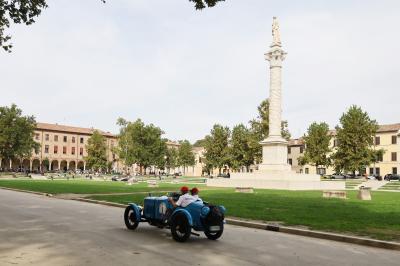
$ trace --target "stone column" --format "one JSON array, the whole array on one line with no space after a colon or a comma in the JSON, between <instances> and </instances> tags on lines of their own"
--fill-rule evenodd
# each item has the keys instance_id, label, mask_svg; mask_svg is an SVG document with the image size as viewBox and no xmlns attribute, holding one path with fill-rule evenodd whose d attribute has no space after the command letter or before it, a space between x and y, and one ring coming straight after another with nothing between
<instances>
[{"instance_id":1,"label":"stone column","mask_svg":"<svg viewBox=\"0 0 400 266\"><path fill-rule=\"evenodd\" d=\"M262 156L263 154L263 161L261 165L259 165L259 170L266 171L290 171L290 166L287 162L287 141L281 136L282 108L282 63L284 60L287 53L283 51L280 39L279 26L276 18L274 18L272 27L273 39L270 49L265 55L265 59L270 62L270 79L269 102L269 134L267 138L261 142L263 149Z\"/></svg>"},{"instance_id":2,"label":"stone column","mask_svg":"<svg viewBox=\"0 0 400 266\"><path fill-rule=\"evenodd\" d=\"M33 162L34 161L30 160L30 172L32 172L33 168Z\"/></svg>"}]
</instances>

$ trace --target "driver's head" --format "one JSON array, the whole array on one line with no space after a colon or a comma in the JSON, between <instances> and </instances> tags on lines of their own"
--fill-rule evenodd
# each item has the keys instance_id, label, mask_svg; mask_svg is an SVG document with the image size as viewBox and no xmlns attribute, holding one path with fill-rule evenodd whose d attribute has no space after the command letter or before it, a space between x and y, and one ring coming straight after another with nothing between
<instances>
[{"instance_id":1,"label":"driver's head","mask_svg":"<svg viewBox=\"0 0 400 266\"><path fill-rule=\"evenodd\" d=\"M182 186L180 189L181 193L184 194L188 193L189 192L189 188L186 186Z\"/></svg>"}]
</instances>

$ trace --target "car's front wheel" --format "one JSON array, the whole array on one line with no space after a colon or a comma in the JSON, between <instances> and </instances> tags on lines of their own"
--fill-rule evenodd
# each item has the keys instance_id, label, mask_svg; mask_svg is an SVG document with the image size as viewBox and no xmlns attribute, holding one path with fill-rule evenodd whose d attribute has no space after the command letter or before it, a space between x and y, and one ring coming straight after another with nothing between
<instances>
[{"instance_id":1,"label":"car's front wheel","mask_svg":"<svg viewBox=\"0 0 400 266\"><path fill-rule=\"evenodd\" d=\"M215 226L211 226L207 228L204 232L207 238L211 240L216 240L221 237L224 229L224 225L222 221L220 224L220 225ZM218 227L216 230L215 227Z\"/></svg>"},{"instance_id":2,"label":"car's front wheel","mask_svg":"<svg viewBox=\"0 0 400 266\"><path fill-rule=\"evenodd\" d=\"M140 222L136 221L136 216L135 211L131 208L133 207L128 206L125 210L124 215L124 219L126 227L131 230L135 230L137 227L139 223Z\"/></svg>"},{"instance_id":3,"label":"car's front wheel","mask_svg":"<svg viewBox=\"0 0 400 266\"><path fill-rule=\"evenodd\" d=\"M179 242L184 242L190 237L191 233L191 227L187 218L183 213L178 213L172 218L171 225L171 232L173 239Z\"/></svg>"}]
</instances>

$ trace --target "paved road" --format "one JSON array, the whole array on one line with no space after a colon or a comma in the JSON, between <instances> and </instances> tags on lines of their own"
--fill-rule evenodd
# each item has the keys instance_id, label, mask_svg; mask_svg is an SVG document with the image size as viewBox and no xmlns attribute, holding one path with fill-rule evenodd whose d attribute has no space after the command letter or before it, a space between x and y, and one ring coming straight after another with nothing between
<instances>
[{"instance_id":1,"label":"paved road","mask_svg":"<svg viewBox=\"0 0 400 266\"><path fill-rule=\"evenodd\" d=\"M152 227L142 223L136 231L128 231L123 224L123 209L67 200L57 199L0 189L0 265L168 265L331 265L399 265L400 252L316 239L279 233L232 226L227 226L222 239L213 242L203 237L192 237L187 243L177 243L173 241L168 230Z\"/></svg>"}]
</instances>

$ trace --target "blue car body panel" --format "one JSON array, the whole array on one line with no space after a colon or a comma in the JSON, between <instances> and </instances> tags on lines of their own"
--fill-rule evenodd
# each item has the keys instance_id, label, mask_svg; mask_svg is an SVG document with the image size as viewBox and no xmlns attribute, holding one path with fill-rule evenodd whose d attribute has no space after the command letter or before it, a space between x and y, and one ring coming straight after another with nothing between
<instances>
[{"instance_id":1,"label":"blue car body panel","mask_svg":"<svg viewBox=\"0 0 400 266\"><path fill-rule=\"evenodd\" d=\"M141 220L141 211L139 207L135 204L134 203L130 203L129 205L134 211L137 223L138 222L142 221Z\"/></svg>"},{"instance_id":2,"label":"blue car body panel","mask_svg":"<svg viewBox=\"0 0 400 266\"><path fill-rule=\"evenodd\" d=\"M133 203L129 204L135 211L137 219L141 220L143 218L148 221L164 221L173 217L177 214L180 213L184 214L187 218L191 227L197 231L204 231L203 219L205 218L210 211L210 208L201 201L197 201L192 203L185 207L177 207L174 209L173 205L169 202L168 197L164 196L160 197L153 197L149 196L144 199L144 203L143 216L140 216L140 209L137 205ZM222 206L218 206L222 213L225 213L225 208Z\"/></svg>"}]
</instances>

